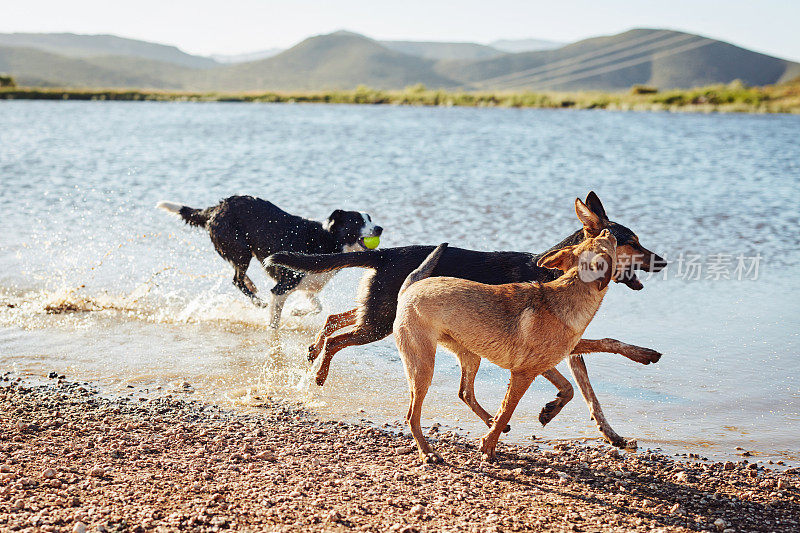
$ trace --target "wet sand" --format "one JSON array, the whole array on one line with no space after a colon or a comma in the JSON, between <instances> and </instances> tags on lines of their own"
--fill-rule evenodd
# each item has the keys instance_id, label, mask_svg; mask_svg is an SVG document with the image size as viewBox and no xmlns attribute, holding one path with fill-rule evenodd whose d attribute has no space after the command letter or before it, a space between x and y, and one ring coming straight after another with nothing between
<instances>
[{"instance_id":1,"label":"wet sand","mask_svg":"<svg viewBox=\"0 0 800 533\"><path fill-rule=\"evenodd\" d=\"M0 531L9 531L301 531L691 531L798 531L800 527L800 468L776 470L770 465L747 462L678 461L655 452L624 453L610 447L573 441L516 446L500 444L497 463L482 462L474 439L431 428L431 441L446 463L442 465L421 465L410 437L396 428L322 421L300 407L268 399L258 411L232 411L171 396L110 398L97 393L92 386L55 378L44 384L31 384L4 376L0 382Z\"/></svg>"}]
</instances>

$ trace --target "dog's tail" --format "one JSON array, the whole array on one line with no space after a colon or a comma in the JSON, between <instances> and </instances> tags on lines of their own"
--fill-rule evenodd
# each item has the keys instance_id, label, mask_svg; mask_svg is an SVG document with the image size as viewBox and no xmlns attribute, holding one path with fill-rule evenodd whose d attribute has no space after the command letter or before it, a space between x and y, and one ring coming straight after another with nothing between
<instances>
[{"instance_id":1,"label":"dog's tail","mask_svg":"<svg viewBox=\"0 0 800 533\"><path fill-rule=\"evenodd\" d=\"M380 260L381 251L377 250L366 250L368 251L348 252L325 254L306 254L294 252L280 252L270 255L265 262L265 267L275 265L285 267L295 271L321 273L350 267L377 268Z\"/></svg>"},{"instance_id":2,"label":"dog's tail","mask_svg":"<svg viewBox=\"0 0 800 533\"><path fill-rule=\"evenodd\" d=\"M161 201L156 204L156 208L162 209L168 212L178 215L189 225L200 227L205 227L212 213L213 208L201 209L192 208L184 205L166 201Z\"/></svg>"},{"instance_id":3,"label":"dog's tail","mask_svg":"<svg viewBox=\"0 0 800 533\"><path fill-rule=\"evenodd\" d=\"M398 296L403 294L409 286L416 282L429 277L438 264L440 259L448 245L448 243L442 243L434 249L420 265L407 276L399 292Z\"/></svg>"}]
</instances>

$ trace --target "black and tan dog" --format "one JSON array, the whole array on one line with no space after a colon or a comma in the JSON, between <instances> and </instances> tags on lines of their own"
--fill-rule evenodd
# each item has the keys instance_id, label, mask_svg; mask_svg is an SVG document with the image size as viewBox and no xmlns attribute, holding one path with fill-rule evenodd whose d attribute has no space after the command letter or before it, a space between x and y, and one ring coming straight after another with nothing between
<instances>
[{"instance_id":1,"label":"black and tan dog","mask_svg":"<svg viewBox=\"0 0 800 533\"><path fill-rule=\"evenodd\" d=\"M156 207L178 215L188 224L206 229L217 252L235 268L233 283L258 306L264 307L268 305L256 295L257 289L246 273L253 256L261 263L271 254L282 251L322 254L366 250L362 239L381 235L382 228L374 224L369 214L353 211L336 210L322 223L289 214L268 201L250 196L233 196L223 200L217 205L204 209L198 209L171 202L159 202ZM296 290L305 291L317 310L322 310L316 295L333 276L333 270L320 274L306 274L274 265L266 265L266 272L277 282L271 291L270 310L272 328L278 327L283 306L290 293Z\"/></svg>"},{"instance_id":2,"label":"black and tan dog","mask_svg":"<svg viewBox=\"0 0 800 533\"><path fill-rule=\"evenodd\" d=\"M277 253L266 262L304 272L324 272L347 267L364 267L372 270L363 277L359 288L358 307L343 313L329 316L315 343L309 347L309 360L315 360L324 348L323 360L317 373L317 383L323 385L328 373L330 362L335 353L348 346L363 345L385 338L391 333L397 307L397 296L406 277L424 261L435 247L429 246L409 246L343 254L311 255L292 253ZM543 254L515 252L483 252L450 247L445 249L432 275L455 277L492 285L530 281L549 282L561 275L559 271L537 266L537 261L551 251L575 244L596 236L604 229L608 229L618 242L617 254L620 271L615 280L639 291L643 287L633 270L638 269L656 273L667 264L661 257L643 247L635 233L628 228L609 219L600 200L594 192L589 192L578 216L584 226ZM582 354L597 352L617 353L643 364L659 361L660 354L655 351L631 345L612 339L582 339L574 349L569 364L594 419L607 440L618 447L634 445L615 433L605 419L597 399L591 387ZM556 368L542 374L559 389L558 397L544 407L539 418L542 424L547 424L573 397L573 387ZM336 330L353 325L351 330L335 335Z\"/></svg>"},{"instance_id":3,"label":"black and tan dog","mask_svg":"<svg viewBox=\"0 0 800 533\"><path fill-rule=\"evenodd\" d=\"M482 358L510 371L511 379L502 405L494 419L475 400L469 406L491 429L481 440L480 450L488 460L493 459L500 434L507 425L519 401L535 378L555 366L572 352L600 306L616 268L616 239L605 228L598 236L547 254L537 261L538 265L565 272L555 280L544 283L518 283L491 285L453 277L428 277L445 248L441 244L407 279L400 291L397 314L393 328L396 343L403 360L412 401L406 418L423 460L437 462L441 460L433 451L421 432L420 420L422 405L433 376L437 344L455 353L462 369L459 395L472 394L473 383Z\"/></svg>"}]
</instances>

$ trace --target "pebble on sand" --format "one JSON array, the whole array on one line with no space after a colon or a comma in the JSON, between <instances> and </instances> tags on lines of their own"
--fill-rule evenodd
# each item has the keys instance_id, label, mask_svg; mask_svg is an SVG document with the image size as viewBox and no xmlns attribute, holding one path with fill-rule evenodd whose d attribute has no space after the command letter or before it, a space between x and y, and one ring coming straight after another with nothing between
<instances>
[{"instance_id":1,"label":"pebble on sand","mask_svg":"<svg viewBox=\"0 0 800 533\"><path fill-rule=\"evenodd\" d=\"M421 504L417 504L413 506L410 508L409 513L412 516L421 516L424 512L424 508Z\"/></svg>"},{"instance_id":2,"label":"pebble on sand","mask_svg":"<svg viewBox=\"0 0 800 533\"><path fill-rule=\"evenodd\" d=\"M480 463L475 439L448 432L438 433L437 449L445 459L444 464L422 466L407 436L358 424L323 421L295 406L274 402L256 413L227 410L197 402L160 397L148 403L81 394L66 381L53 386L0 388L0 531L50 529L68 533L81 522L88 531L141 531L345 531L530 531L617 531L693 533L704 529L719 533L733 528L737 531L796 531L800 520L800 469L773 470L761 464L755 471L745 462L729 464L674 460L659 452L622 454L601 444L552 443L543 440L527 446L507 444L495 463ZM13 431L18 412L36 433L20 434ZM110 452L114 450L124 451L124 462ZM675 482L682 471L690 483ZM53 425L42 423L55 417L61 422ZM228 461L235 452L242 457L237 461ZM60 413L52 415L55 400Z\"/></svg>"},{"instance_id":3,"label":"pebble on sand","mask_svg":"<svg viewBox=\"0 0 800 533\"><path fill-rule=\"evenodd\" d=\"M263 451L254 456L256 457L254 458L265 461L274 462L277 460L276 456L271 452L267 451Z\"/></svg>"}]
</instances>

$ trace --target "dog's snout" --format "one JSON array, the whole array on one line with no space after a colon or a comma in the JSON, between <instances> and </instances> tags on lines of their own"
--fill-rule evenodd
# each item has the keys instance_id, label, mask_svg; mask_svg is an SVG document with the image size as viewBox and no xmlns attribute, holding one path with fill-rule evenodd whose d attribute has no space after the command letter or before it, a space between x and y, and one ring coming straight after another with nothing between
<instances>
[{"instance_id":1,"label":"dog's snout","mask_svg":"<svg viewBox=\"0 0 800 533\"><path fill-rule=\"evenodd\" d=\"M658 272L662 270L666 267L668 263L665 259L660 256L656 254L652 253L650 264L650 272Z\"/></svg>"},{"instance_id":2,"label":"dog's snout","mask_svg":"<svg viewBox=\"0 0 800 533\"><path fill-rule=\"evenodd\" d=\"M383 229L381 226L375 226L374 231L373 231L375 236L379 236L382 235Z\"/></svg>"}]
</instances>

